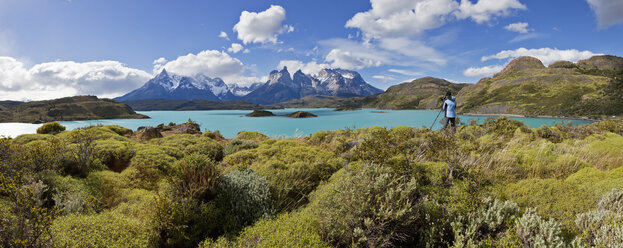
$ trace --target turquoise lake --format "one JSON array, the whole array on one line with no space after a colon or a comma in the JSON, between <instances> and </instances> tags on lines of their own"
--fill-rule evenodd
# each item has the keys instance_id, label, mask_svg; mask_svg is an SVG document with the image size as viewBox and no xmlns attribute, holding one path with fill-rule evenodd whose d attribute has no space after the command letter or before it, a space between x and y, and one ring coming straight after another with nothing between
<instances>
[{"instance_id":1,"label":"turquoise lake","mask_svg":"<svg viewBox=\"0 0 623 248\"><path fill-rule=\"evenodd\" d=\"M439 112L428 110L387 110L365 109L353 111L336 111L330 108L317 108L313 109L291 109L271 110L275 115L285 114L301 110L317 114L317 118L296 119L284 117L245 117L249 110L221 110L199 111L144 111L139 113L147 115L152 119L122 119L79 121L64 121L60 123L70 129L100 124L105 125L118 125L135 130L141 126L155 126L161 123L167 124L171 122L182 123L191 119L200 124L202 131L209 130L218 130L227 138L234 138L239 131L257 131L274 138L285 137L306 136L322 130L334 130L346 128L362 128L374 126L388 127L401 126L430 127ZM0 135L14 137L20 134L29 133L35 133L40 124L12 123L1 123L0 128ZM543 125L551 125L555 123L560 123L564 119L546 118L511 118L522 121L531 127L537 128ZM476 119L479 123L484 121L487 117L477 116L459 116L460 121L467 123L469 119ZM593 122L588 120L564 120L571 121L575 124L583 124ZM440 121L443 117L443 113L434 124L433 129L441 128Z\"/></svg>"}]
</instances>

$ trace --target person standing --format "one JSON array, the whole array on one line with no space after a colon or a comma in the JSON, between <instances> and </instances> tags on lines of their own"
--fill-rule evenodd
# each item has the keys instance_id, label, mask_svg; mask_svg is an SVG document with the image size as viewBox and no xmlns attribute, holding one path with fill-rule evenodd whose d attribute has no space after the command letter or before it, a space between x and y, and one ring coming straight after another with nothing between
<instances>
[{"instance_id":1,"label":"person standing","mask_svg":"<svg viewBox=\"0 0 623 248\"><path fill-rule=\"evenodd\" d=\"M446 129L450 123L453 132L456 126L456 110L455 112L456 104L456 98L452 96L452 92L448 91L445 96L445 100L441 109L445 111L445 118L444 129Z\"/></svg>"}]
</instances>

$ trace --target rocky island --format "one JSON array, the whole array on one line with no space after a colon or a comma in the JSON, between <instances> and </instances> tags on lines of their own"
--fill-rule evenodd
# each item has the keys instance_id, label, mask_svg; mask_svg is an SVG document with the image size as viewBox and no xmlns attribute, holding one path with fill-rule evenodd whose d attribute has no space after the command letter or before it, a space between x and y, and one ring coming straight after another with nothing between
<instances>
[{"instance_id":1,"label":"rocky island","mask_svg":"<svg viewBox=\"0 0 623 248\"><path fill-rule=\"evenodd\" d=\"M254 110L253 112L246 115L248 117L262 117L275 116L275 114L269 111L263 110Z\"/></svg>"},{"instance_id":2,"label":"rocky island","mask_svg":"<svg viewBox=\"0 0 623 248\"><path fill-rule=\"evenodd\" d=\"M263 117L276 116L280 116L292 118L310 118L317 117L317 115L304 111L297 111L295 112L282 115L276 115L273 113L269 111L263 110L254 110L253 112L246 115L248 117Z\"/></svg>"}]
</instances>

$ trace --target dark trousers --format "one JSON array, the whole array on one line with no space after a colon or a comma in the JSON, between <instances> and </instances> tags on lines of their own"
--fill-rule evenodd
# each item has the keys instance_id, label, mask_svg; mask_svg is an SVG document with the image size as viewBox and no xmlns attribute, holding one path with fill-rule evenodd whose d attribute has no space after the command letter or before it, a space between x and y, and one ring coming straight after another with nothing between
<instances>
[{"instance_id":1,"label":"dark trousers","mask_svg":"<svg viewBox=\"0 0 623 248\"><path fill-rule=\"evenodd\" d=\"M456 127L456 118L454 117L450 118L446 117L445 119L444 128L447 128L448 126L449 123L451 127Z\"/></svg>"}]
</instances>

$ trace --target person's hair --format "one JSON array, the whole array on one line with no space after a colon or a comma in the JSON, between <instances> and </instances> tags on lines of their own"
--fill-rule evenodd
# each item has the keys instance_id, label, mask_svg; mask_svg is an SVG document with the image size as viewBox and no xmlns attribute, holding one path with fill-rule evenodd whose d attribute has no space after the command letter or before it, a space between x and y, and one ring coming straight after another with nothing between
<instances>
[{"instance_id":1,"label":"person's hair","mask_svg":"<svg viewBox=\"0 0 623 248\"><path fill-rule=\"evenodd\" d=\"M446 96L452 96L452 93L449 91L447 91Z\"/></svg>"}]
</instances>

